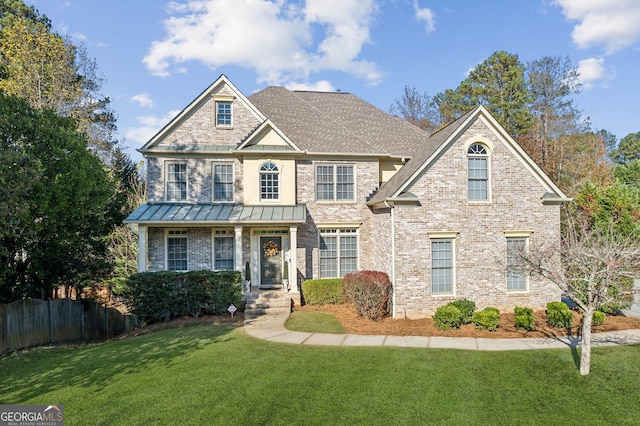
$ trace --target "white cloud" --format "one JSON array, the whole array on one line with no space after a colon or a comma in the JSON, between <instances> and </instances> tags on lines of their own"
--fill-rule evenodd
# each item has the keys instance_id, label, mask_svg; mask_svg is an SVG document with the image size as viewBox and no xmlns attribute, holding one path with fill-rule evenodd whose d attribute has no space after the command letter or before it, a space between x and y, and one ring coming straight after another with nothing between
<instances>
[{"instance_id":1,"label":"white cloud","mask_svg":"<svg viewBox=\"0 0 640 426\"><path fill-rule=\"evenodd\" d=\"M426 32L431 32L435 31L435 15L431 9L427 8L420 8L417 0L414 0L414 7L416 19L420 21L424 21L425 27Z\"/></svg>"},{"instance_id":2,"label":"white cloud","mask_svg":"<svg viewBox=\"0 0 640 426\"><path fill-rule=\"evenodd\" d=\"M596 82L605 82L614 78L616 73L611 69L607 69L605 66L605 62L603 58L590 58L579 61L578 67L579 79L584 88L589 89L593 87Z\"/></svg>"},{"instance_id":3,"label":"white cloud","mask_svg":"<svg viewBox=\"0 0 640 426\"><path fill-rule=\"evenodd\" d=\"M282 85L299 81L307 82L312 73L325 70L346 72L373 84L381 82L383 75L376 63L360 59L361 48L370 41L370 28L377 10L374 0L307 0L304 4L290 0L192 0L185 3L170 2L168 10L173 16L164 21L166 35L164 39L153 42L143 62L154 75L165 76L177 71L190 61L200 62L212 68L233 65L253 69L258 75L258 82Z\"/></svg>"},{"instance_id":4,"label":"white cloud","mask_svg":"<svg viewBox=\"0 0 640 426\"><path fill-rule=\"evenodd\" d=\"M137 94L131 97L130 101L136 103L142 107L147 108L152 108L153 106L153 101L147 93L140 93L142 94Z\"/></svg>"},{"instance_id":5,"label":"white cloud","mask_svg":"<svg viewBox=\"0 0 640 426\"><path fill-rule=\"evenodd\" d=\"M556 4L560 6L566 18L571 21L579 21L572 31L573 42L580 48L588 48L598 44L604 46L606 52L610 54L635 43L640 40L640 2L636 0L556 0Z\"/></svg>"},{"instance_id":6,"label":"white cloud","mask_svg":"<svg viewBox=\"0 0 640 426\"><path fill-rule=\"evenodd\" d=\"M138 116L136 119L140 126L128 128L125 133L127 141L132 140L140 145L144 145L147 142L170 121L180 113L180 110L171 110L163 116Z\"/></svg>"},{"instance_id":7,"label":"white cloud","mask_svg":"<svg viewBox=\"0 0 640 426\"><path fill-rule=\"evenodd\" d=\"M286 85L287 89L292 90L308 91L331 92L335 92L336 90L331 83L325 80L322 80L311 84L303 83L291 83Z\"/></svg>"}]
</instances>

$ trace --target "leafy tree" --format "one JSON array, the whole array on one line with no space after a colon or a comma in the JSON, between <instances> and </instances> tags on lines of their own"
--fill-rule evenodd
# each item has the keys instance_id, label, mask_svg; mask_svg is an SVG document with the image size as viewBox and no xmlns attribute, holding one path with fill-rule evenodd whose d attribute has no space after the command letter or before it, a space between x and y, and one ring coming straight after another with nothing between
<instances>
[{"instance_id":1,"label":"leafy tree","mask_svg":"<svg viewBox=\"0 0 640 426\"><path fill-rule=\"evenodd\" d=\"M619 164L624 164L636 160L640 159L640 132L636 133L632 133L628 135L621 139L619 144L617 148L613 151L612 156L614 161Z\"/></svg>"},{"instance_id":2,"label":"leafy tree","mask_svg":"<svg viewBox=\"0 0 640 426\"><path fill-rule=\"evenodd\" d=\"M114 224L106 209L114 190L114 181L105 171L99 159L86 149L86 139L77 129L77 124L73 119L61 117L49 109L37 110L30 107L25 101L0 92L0 159L0 182L8 184L7 191L11 204L1 210L0 237L2 244L0 263L3 269L0 278L0 300L9 301L26 297L42 298L50 296L54 286L62 283L80 288L90 280L103 273L108 264L106 260L106 238Z\"/></svg>"},{"instance_id":3,"label":"leafy tree","mask_svg":"<svg viewBox=\"0 0 640 426\"><path fill-rule=\"evenodd\" d=\"M478 104L484 105L504 128L513 136L517 137L522 134L528 133L532 124L532 117L529 108L531 96L525 84L524 67L516 55L501 51L497 51L476 67L464 81L454 90L447 90L434 98L444 122L450 122L456 119Z\"/></svg>"},{"instance_id":4,"label":"leafy tree","mask_svg":"<svg viewBox=\"0 0 640 426\"><path fill-rule=\"evenodd\" d=\"M426 92L420 93L415 87L405 86L403 96L395 100L394 104L390 107L390 113L400 116L405 120L426 131L431 133L437 130L439 126L439 114L433 98Z\"/></svg>"},{"instance_id":5,"label":"leafy tree","mask_svg":"<svg viewBox=\"0 0 640 426\"><path fill-rule=\"evenodd\" d=\"M607 157L609 161L613 161L613 154L618 144L617 136L606 130L601 130L597 132L602 138L604 142L607 153Z\"/></svg>"}]
</instances>

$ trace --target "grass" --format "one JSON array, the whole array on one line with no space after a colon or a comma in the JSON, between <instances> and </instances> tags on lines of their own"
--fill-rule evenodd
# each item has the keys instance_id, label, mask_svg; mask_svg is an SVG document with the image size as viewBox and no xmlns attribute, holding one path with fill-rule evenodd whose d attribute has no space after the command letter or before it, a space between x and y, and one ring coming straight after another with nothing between
<instances>
[{"instance_id":1,"label":"grass","mask_svg":"<svg viewBox=\"0 0 640 426\"><path fill-rule=\"evenodd\" d=\"M291 313L284 326L289 330L313 333L322 333L345 334L345 330L341 324L334 315L322 312L306 311L296 311Z\"/></svg>"},{"instance_id":2,"label":"grass","mask_svg":"<svg viewBox=\"0 0 640 426\"><path fill-rule=\"evenodd\" d=\"M592 373L586 377L579 376L577 351L569 349L529 351L490 352L384 347L320 347L280 344L253 339L237 329L222 325L198 325L160 331L132 338L85 346L42 348L19 353L0 359L0 404L64 404L66 425L274 424L337 425L383 424L524 425L551 424L634 424L640 416L640 394L636 391L640 378L640 346L596 348L592 354Z\"/></svg>"}]
</instances>

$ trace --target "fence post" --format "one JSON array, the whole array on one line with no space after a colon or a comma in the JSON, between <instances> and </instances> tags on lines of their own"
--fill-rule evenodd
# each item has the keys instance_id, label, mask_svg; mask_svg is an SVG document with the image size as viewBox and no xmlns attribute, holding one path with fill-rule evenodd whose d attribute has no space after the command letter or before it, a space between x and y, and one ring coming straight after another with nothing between
<instances>
[{"instance_id":1,"label":"fence post","mask_svg":"<svg viewBox=\"0 0 640 426\"><path fill-rule=\"evenodd\" d=\"M52 305L51 307L52 302L51 298L48 298L47 301L48 321L48 341L49 343L53 343L53 329L52 310Z\"/></svg>"}]
</instances>

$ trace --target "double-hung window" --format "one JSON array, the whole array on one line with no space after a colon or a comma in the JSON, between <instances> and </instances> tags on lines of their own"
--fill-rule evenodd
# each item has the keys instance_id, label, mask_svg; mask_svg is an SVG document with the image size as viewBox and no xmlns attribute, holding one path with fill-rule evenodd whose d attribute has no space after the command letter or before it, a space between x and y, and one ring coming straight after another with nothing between
<instances>
[{"instance_id":1,"label":"double-hung window","mask_svg":"<svg viewBox=\"0 0 640 426\"><path fill-rule=\"evenodd\" d=\"M317 200L339 201L353 201L355 198L355 190L354 165L345 165L335 164L331 165L323 164L318 164L316 167L316 196Z\"/></svg>"},{"instance_id":2,"label":"double-hung window","mask_svg":"<svg viewBox=\"0 0 640 426\"><path fill-rule=\"evenodd\" d=\"M172 271L188 271L188 238L186 230L168 230L166 237L166 269Z\"/></svg>"},{"instance_id":3,"label":"double-hung window","mask_svg":"<svg viewBox=\"0 0 640 426\"><path fill-rule=\"evenodd\" d=\"M449 295L454 293L454 258L453 253L454 243L453 239L445 238L439 238L437 239L431 239L431 292L435 295Z\"/></svg>"},{"instance_id":4,"label":"double-hung window","mask_svg":"<svg viewBox=\"0 0 640 426\"><path fill-rule=\"evenodd\" d=\"M213 202L232 202L234 198L233 183L234 176L233 175L233 165L230 163L217 163L213 165Z\"/></svg>"},{"instance_id":5,"label":"double-hung window","mask_svg":"<svg viewBox=\"0 0 640 426\"><path fill-rule=\"evenodd\" d=\"M357 271L358 265L358 234L357 229L324 229L320 231L319 252L319 278L342 277L349 273Z\"/></svg>"},{"instance_id":6,"label":"double-hung window","mask_svg":"<svg viewBox=\"0 0 640 426\"><path fill-rule=\"evenodd\" d=\"M216 125L219 126L228 126L226 127L232 126L232 102L227 102L218 101L216 104Z\"/></svg>"},{"instance_id":7,"label":"double-hung window","mask_svg":"<svg viewBox=\"0 0 640 426\"><path fill-rule=\"evenodd\" d=\"M166 164L166 201L185 201L187 198L187 164L182 162L171 162Z\"/></svg>"},{"instance_id":8,"label":"double-hung window","mask_svg":"<svg viewBox=\"0 0 640 426\"><path fill-rule=\"evenodd\" d=\"M489 157L487 148L481 144L475 143L470 146L467 151L468 167L468 199L471 201L485 201L489 200Z\"/></svg>"},{"instance_id":9,"label":"double-hung window","mask_svg":"<svg viewBox=\"0 0 640 426\"><path fill-rule=\"evenodd\" d=\"M279 200L279 170L276 164L270 161L268 161L261 166L259 180L260 200L265 201L275 201Z\"/></svg>"},{"instance_id":10,"label":"double-hung window","mask_svg":"<svg viewBox=\"0 0 640 426\"><path fill-rule=\"evenodd\" d=\"M521 269L522 261L522 255L526 254L527 246L527 238L521 237L507 237L507 292L520 292L527 291L527 274Z\"/></svg>"},{"instance_id":11,"label":"double-hung window","mask_svg":"<svg viewBox=\"0 0 640 426\"><path fill-rule=\"evenodd\" d=\"M213 266L214 270L234 270L234 236L229 231L219 230L214 232L213 244L214 262Z\"/></svg>"}]
</instances>

